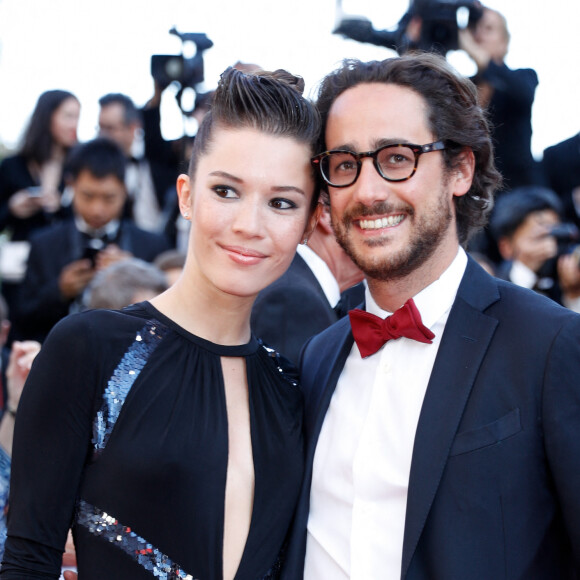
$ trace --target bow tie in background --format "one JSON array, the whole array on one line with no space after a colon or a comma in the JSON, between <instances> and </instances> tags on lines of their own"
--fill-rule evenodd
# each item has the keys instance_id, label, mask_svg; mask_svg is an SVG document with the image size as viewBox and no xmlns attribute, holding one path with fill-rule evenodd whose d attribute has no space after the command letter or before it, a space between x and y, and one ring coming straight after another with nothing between
<instances>
[{"instance_id":1,"label":"bow tie in background","mask_svg":"<svg viewBox=\"0 0 580 580\"><path fill-rule=\"evenodd\" d=\"M362 357L365 358L377 352L388 340L406 337L424 343L431 343L435 335L426 327L422 323L420 314L413 300L409 299L402 307L384 320L375 315L359 309L348 311L353 335Z\"/></svg>"}]
</instances>

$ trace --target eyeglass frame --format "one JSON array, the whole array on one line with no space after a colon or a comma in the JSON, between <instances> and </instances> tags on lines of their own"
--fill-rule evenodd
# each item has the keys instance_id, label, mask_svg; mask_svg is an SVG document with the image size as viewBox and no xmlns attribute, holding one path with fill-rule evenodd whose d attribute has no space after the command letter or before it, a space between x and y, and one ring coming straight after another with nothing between
<instances>
[{"instance_id":1,"label":"eyeglass frame","mask_svg":"<svg viewBox=\"0 0 580 580\"><path fill-rule=\"evenodd\" d=\"M362 166L362 159L369 157L373 159L373 164L378 174L387 181L392 182L402 182L411 179L416 172L418 165L419 158L422 154L446 149L445 144L441 139L432 143L421 145L406 143L393 143L385 145L373 151L356 153L349 150L331 150L323 152L311 158L311 163L318 171L325 182L332 187L339 188L349 187L355 183L359 178ZM407 177L403 178L393 179L385 176L381 170L378 161L378 154L383 150L392 147L407 147L413 152L415 160L411 174ZM325 158L336 153L347 153L353 156L357 164L357 170L355 178L351 183L340 185L336 185L332 183L327 179L322 170L321 161Z\"/></svg>"}]
</instances>

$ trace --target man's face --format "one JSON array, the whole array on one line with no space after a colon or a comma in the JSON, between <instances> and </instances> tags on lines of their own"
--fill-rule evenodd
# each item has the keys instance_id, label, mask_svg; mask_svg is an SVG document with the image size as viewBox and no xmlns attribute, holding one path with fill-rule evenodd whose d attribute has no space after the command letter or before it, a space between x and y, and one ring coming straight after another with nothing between
<instances>
[{"instance_id":1,"label":"man's face","mask_svg":"<svg viewBox=\"0 0 580 580\"><path fill-rule=\"evenodd\" d=\"M558 215L554 210L546 209L530 213L510 238L502 238L499 242L499 248L503 259L518 260L533 271L538 272L543 264L549 259L557 255L558 249L556 238L550 235L551 230L561 222Z\"/></svg>"},{"instance_id":2,"label":"man's face","mask_svg":"<svg viewBox=\"0 0 580 580\"><path fill-rule=\"evenodd\" d=\"M396 183L387 181L378 174L370 158L363 159L360 175L354 184L345 188L330 188L332 225L339 243L369 278L379 280L400 279L419 269L432 266L436 269L442 264L448 264L457 251L458 243L455 222L454 195L462 195L470 189L471 173L466 180L461 171L446 171L442 151L435 151L421 156L416 172L410 180ZM354 86L343 93L334 101L329 113L326 134L327 149L346 149L356 152L370 151L387 144L407 143L421 145L436 141L439 137L433 134L427 122L427 105L421 96L410 89L392 84L371 83Z\"/></svg>"},{"instance_id":3,"label":"man's face","mask_svg":"<svg viewBox=\"0 0 580 580\"><path fill-rule=\"evenodd\" d=\"M112 175L97 179L89 170L82 170L72 185L74 193L73 202L74 211L91 227L97 230L103 227L112 220L120 218L126 197L125 185Z\"/></svg>"},{"instance_id":4,"label":"man's face","mask_svg":"<svg viewBox=\"0 0 580 580\"><path fill-rule=\"evenodd\" d=\"M111 104L101 107L98 120L99 128L99 136L106 137L116 142L128 157L131 152L131 147L133 143L137 126L136 124L126 124L124 117L124 107L119 103L111 103Z\"/></svg>"},{"instance_id":5,"label":"man's face","mask_svg":"<svg viewBox=\"0 0 580 580\"><path fill-rule=\"evenodd\" d=\"M486 8L476 26L475 33L475 39L480 46L485 49L492 59L498 62L502 62L507 54L508 50L509 38L504 19L498 12Z\"/></svg>"}]
</instances>

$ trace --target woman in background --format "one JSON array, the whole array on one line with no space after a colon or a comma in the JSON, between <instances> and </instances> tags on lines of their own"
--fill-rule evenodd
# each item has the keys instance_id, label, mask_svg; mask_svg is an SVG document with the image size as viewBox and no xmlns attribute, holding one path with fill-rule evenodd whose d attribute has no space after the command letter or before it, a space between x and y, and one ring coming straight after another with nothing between
<instances>
[{"instance_id":1,"label":"woman in background","mask_svg":"<svg viewBox=\"0 0 580 580\"><path fill-rule=\"evenodd\" d=\"M62 191L62 171L67 152L77 141L77 129L80 112L80 103L72 93L62 90L49 90L40 95L24 135L21 147L16 155L4 159L0 165L0 230L10 226L12 233L12 239L18 241L27 239L32 230L49 223L60 207L60 195Z\"/></svg>"},{"instance_id":2,"label":"woman in background","mask_svg":"<svg viewBox=\"0 0 580 580\"><path fill-rule=\"evenodd\" d=\"M29 238L33 232L51 223L61 215L61 195L64 188L63 175L63 166L67 153L77 141L77 129L80 112L80 103L72 93L62 90L49 90L40 95L22 139L22 143L17 153L2 160L0 164L0 231L4 231L12 244L3 246L4 255L0 272L2 279L2 290L14 318L18 285L24 274Z\"/></svg>"},{"instance_id":3,"label":"woman in background","mask_svg":"<svg viewBox=\"0 0 580 580\"><path fill-rule=\"evenodd\" d=\"M0 575L2 579L58 578L68 528L72 525L81 580L175 578L256 580L276 577L280 554L299 491L303 467L302 398L292 368L250 334L250 312L257 293L281 275L292 262L297 245L315 225L318 192L310 163L319 131L319 117L313 105L302 96L303 82L285 72L246 74L230 68L222 76L210 111L196 136L189 173L177 179L180 212L192 223L185 266L179 279L160 296L120 311L96 310L70 316L53 329L34 364L19 408L14 443L11 502L5 556Z\"/></svg>"}]
</instances>

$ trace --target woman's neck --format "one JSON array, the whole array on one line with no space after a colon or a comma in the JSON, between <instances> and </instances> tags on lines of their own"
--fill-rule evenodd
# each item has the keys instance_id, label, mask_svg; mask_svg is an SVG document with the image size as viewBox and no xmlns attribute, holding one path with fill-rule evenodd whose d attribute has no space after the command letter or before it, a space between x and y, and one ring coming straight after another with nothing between
<instances>
[{"instance_id":1,"label":"woman's neck","mask_svg":"<svg viewBox=\"0 0 580 580\"><path fill-rule=\"evenodd\" d=\"M199 284L188 283L183 275L173 286L163 293L150 301L154 307L185 329L195 335L215 343L225 345L238 345L247 343L251 336L250 320L251 310L255 297L242 297L230 295L219 291L211 292L205 292Z\"/></svg>"}]
</instances>

